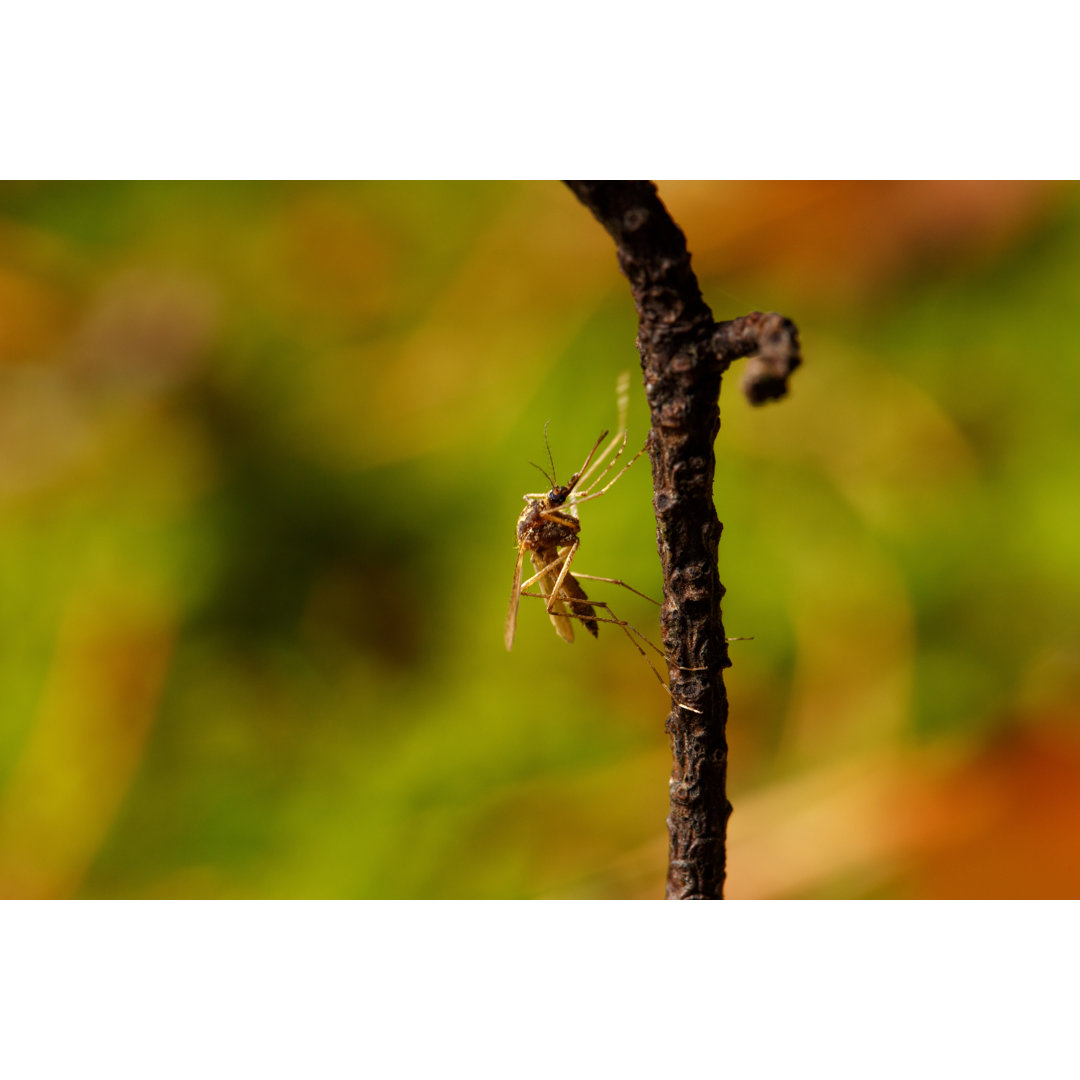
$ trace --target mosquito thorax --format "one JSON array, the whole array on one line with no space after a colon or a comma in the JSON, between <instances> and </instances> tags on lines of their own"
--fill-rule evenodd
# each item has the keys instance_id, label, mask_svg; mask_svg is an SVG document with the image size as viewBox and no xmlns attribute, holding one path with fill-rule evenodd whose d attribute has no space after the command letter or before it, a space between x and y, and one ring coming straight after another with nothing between
<instances>
[{"instance_id":1,"label":"mosquito thorax","mask_svg":"<svg viewBox=\"0 0 1080 1080\"><path fill-rule=\"evenodd\" d=\"M520 542L529 532L537 527L541 520L539 516L543 509L545 500L531 500L519 516L516 533Z\"/></svg>"}]
</instances>

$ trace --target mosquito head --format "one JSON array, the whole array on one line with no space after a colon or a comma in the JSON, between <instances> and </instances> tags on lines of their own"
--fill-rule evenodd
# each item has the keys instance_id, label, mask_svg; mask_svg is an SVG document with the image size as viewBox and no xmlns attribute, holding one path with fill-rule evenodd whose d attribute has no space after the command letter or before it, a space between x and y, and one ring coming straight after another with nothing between
<instances>
[{"instance_id":1,"label":"mosquito head","mask_svg":"<svg viewBox=\"0 0 1080 1080\"><path fill-rule=\"evenodd\" d=\"M579 472L574 474L566 485L554 485L549 493L548 498L549 503L554 506L562 505L567 500L579 481L582 474L583 473Z\"/></svg>"},{"instance_id":2,"label":"mosquito head","mask_svg":"<svg viewBox=\"0 0 1080 1080\"><path fill-rule=\"evenodd\" d=\"M556 507L564 504L571 492L579 477L575 474L568 485L553 486L548 495L547 500L550 506Z\"/></svg>"},{"instance_id":3,"label":"mosquito head","mask_svg":"<svg viewBox=\"0 0 1080 1080\"><path fill-rule=\"evenodd\" d=\"M554 484L548 496L549 503L553 506L562 505L569 496L585 473L601 444L609 433L605 430L601 435L587 457L582 467L577 473L573 474L568 484L560 486Z\"/></svg>"}]
</instances>

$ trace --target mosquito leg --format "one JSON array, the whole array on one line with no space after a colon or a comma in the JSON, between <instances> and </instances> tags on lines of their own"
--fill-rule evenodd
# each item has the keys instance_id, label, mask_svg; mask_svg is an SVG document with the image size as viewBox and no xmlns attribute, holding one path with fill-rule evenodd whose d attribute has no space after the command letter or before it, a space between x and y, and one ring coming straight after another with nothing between
<instances>
[{"instance_id":1,"label":"mosquito leg","mask_svg":"<svg viewBox=\"0 0 1080 1080\"><path fill-rule=\"evenodd\" d=\"M560 554L558 554L548 563L542 567L533 575L520 585L520 589L524 589L534 584L550 572L561 566L567 558L570 553L570 548ZM534 567L539 553L532 553Z\"/></svg>"},{"instance_id":2,"label":"mosquito leg","mask_svg":"<svg viewBox=\"0 0 1080 1080\"><path fill-rule=\"evenodd\" d=\"M574 505L579 505L586 501L597 498L607 492L631 467L645 451L648 445L648 438L646 442L633 458L621 469L598 491L587 491L582 495L574 498Z\"/></svg>"},{"instance_id":3,"label":"mosquito leg","mask_svg":"<svg viewBox=\"0 0 1080 1080\"><path fill-rule=\"evenodd\" d=\"M588 469L582 472L577 485L580 487L592 478L606 458L611 454L617 445L618 449L615 455L603 468L600 477L606 474L616 463L624 450L627 439L627 433L623 431L614 436L610 442L592 463Z\"/></svg>"},{"instance_id":4,"label":"mosquito leg","mask_svg":"<svg viewBox=\"0 0 1080 1080\"><path fill-rule=\"evenodd\" d=\"M558 555L549 563L540 568L535 574L519 587L522 595L537 595L524 593L524 589L538 582L542 593L547 601L546 610L548 615L554 619L558 616L566 617L572 613L575 602L591 603L582 592L581 597L571 596L563 592L563 584L568 574L569 566L578 545L575 543L564 552ZM561 568L553 586L548 591L544 579L553 573L557 565ZM562 610L564 602L570 612ZM583 619L587 624L589 620L586 615ZM573 617L579 617L574 612Z\"/></svg>"},{"instance_id":5,"label":"mosquito leg","mask_svg":"<svg viewBox=\"0 0 1080 1080\"><path fill-rule=\"evenodd\" d=\"M609 623L627 628L658 655L666 659L666 655L662 649L654 644L648 637L631 624L617 617L608 604L591 598L586 603L595 608L601 608L607 611L611 618L596 617L596 621ZM539 599L550 600L550 596L546 594L525 592L524 588L519 595ZM592 617L570 612L566 616L581 621L592 621ZM566 601L568 597L564 595L558 599Z\"/></svg>"},{"instance_id":6,"label":"mosquito leg","mask_svg":"<svg viewBox=\"0 0 1080 1080\"><path fill-rule=\"evenodd\" d=\"M627 627L655 652L669 663L672 663L665 652L651 641L648 637L627 621L615 617L610 605L604 602L589 598L588 603L595 608L605 608L613 618L609 619L597 618L601 622L611 622L621 626ZM575 572L575 577L612 583L625 584L614 579L601 578ZM689 667L676 664L680 671L707 671L709 667ZM520 594L536 598L549 599L547 595L529 593L523 592ZM728 638L727 641L742 640L754 640L751 638ZM568 617L581 619L586 617L571 613ZM644 598L650 599L643 594L637 593Z\"/></svg>"},{"instance_id":7,"label":"mosquito leg","mask_svg":"<svg viewBox=\"0 0 1080 1080\"><path fill-rule=\"evenodd\" d=\"M709 666L685 666L674 663L670 658L649 639L629 623L625 621L625 625L639 635L645 642L668 662L676 667L681 671L692 672L709 670ZM590 575L575 572L576 577L622 585L630 591L648 600L657 606L661 606L659 602L639 592L620 580L597 577ZM607 608L610 614L615 615L610 611L610 606L602 602L590 600L594 606ZM751 637L738 637L734 638L725 638L726 642L742 640L755 640Z\"/></svg>"},{"instance_id":8,"label":"mosquito leg","mask_svg":"<svg viewBox=\"0 0 1080 1080\"><path fill-rule=\"evenodd\" d=\"M644 634L631 624L617 617L608 604L590 599L588 602L591 606L605 609L611 617L607 618L596 616L595 621L621 626L626 633L635 635L658 655L666 659L666 654ZM549 596L539 593L533 593L522 591L520 595L526 597L549 600ZM584 616L569 612L566 617L584 621L592 621L592 617ZM634 647L648 660L647 654L643 652L637 640L631 637Z\"/></svg>"},{"instance_id":9,"label":"mosquito leg","mask_svg":"<svg viewBox=\"0 0 1080 1080\"><path fill-rule=\"evenodd\" d=\"M614 435L610 443L599 456L590 468L582 470L579 476L579 484L584 483L595 471L598 466L611 452L614 446L621 441L619 452L610 464L614 464L625 445L629 399L629 391L630 377L629 372L625 371L620 373L616 381L617 422Z\"/></svg>"},{"instance_id":10,"label":"mosquito leg","mask_svg":"<svg viewBox=\"0 0 1080 1080\"><path fill-rule=\"evenodd\" d=\"M611 621L623 627L624 632L631 632L657 654L667 660L666 653L652 642L649 638L630 623L618 617L609 604L592 600L593 606L605 609L612 619L603 621ZM635 646L640 648L635 640Z\"/></svg>"},{"instance_id":11,"label":"mosquito leg","mask_svg":"<svg viewBox=\"0 0 1080 1080\"><path fill-rule=\"evenodd\" d=\"M645 599L657 606L661 606L660 603L647 595L637 590L620 579L614 579L587 574L583 573L579 571L575 571L575 576L584 579L620 585L636 595Z\"/></svg>"},{"instance_id":12,"label":"mosquito leg","mask_svg":"<svg viewBox=\"0 0 1080 1080\"><path fill-rule=\"evenodd\" d=\"M606 603L590 599L589 602L593 607L605 609L611 617L594 616L593 621L611 624L619 626L634 647L644 659L662 687L671 695L671 690L634 635L647 645L660 656L667 660L666 654L633 625L619 618ZM673 698L679 707L699 714L700 711ZM546 600L550 600L547 596L522 591L521 595ZM586 617L567 611L566 618L588 621ZM689 669L676 665L681 670L706 670L693 668Z\"/></svg>"},{"instance_id":13,"label":"mosquito leg","mask_svg":"<svg viewBox=\"0 0 1080 1080\"><path fill-rule=\"evenodd\" d=\"M557 556L551 563L546 565L540 570L521 584L520 588L523 590L539 581L543 577L556 567L560 565L566 557L566 553Z\"/></svg>"},{"instance_id":14,"label":"mosquito leg","mask_svg":"<svg viewBox=\"0 0 1080 1080\"><path fill-rule=\"evenodd\" d=\"M617 431L625 431L627 426L629 399L630 371L623 371L616 377Z\"/></svg>"},{"instance_id":15,"label":"mosquito leg","mask_svg":"<svg viewBox=\"0 0 1080 1080\"><path fill-rule=\"evenodd\" d=\"M629 623L619 618L607 603L594 602L594 606L602 607L613 617L609 620L603 619L597 621L612 622L619 625L630 641L645 660L660 684L680 708L696 713L700 715L701 711L678 700L674 695L669 684L665 682L663 678L633 635L636 635L670 663L665 653L655 645L644 635Z\"/></svg>"},{"instance_id":16,"label":"mosquito leg","mask_svg":"<svg viewBox=\"0 0 1080 1080\"><path fill-rule=\"evenodd\" d=\"M664 658L668 663L672 663L665 652L654 644L649 638L630 623L615 617L609 620L601 618L597 621L606 622L611 622L628 628L656 653ZM622 585L630 591L659 606L658 602L634 589L621 580L601 577L575 572L575 577L587 580L594 580ZM609 604L590 598L588 602L595 608L603 608L608 610L609 614L614 615ZM679 670L691 672L708 670L708 666L700 667L689 667L676 664ZM726 641L747 640L753 640L753 638L727 638ZM522 592L522 594L540 598L540 594L531 594ZM581 618L576 615L569 615L574 618Z\"/></svg>"},{"instance_id":17,"label":"mosquito leg","mask_svg":"<svg viewBox=\"0 0 1080 1080\"><path fill-rule=\"evenodd\" d=\"M551 591L551 601L548 606L548 614L550 614L554 603L560 598L563 584L568 572L574 556L579 546L579 542L576 539L569 547L562 557L562 565L557 579Z\"/></svg>"}]
</instances>

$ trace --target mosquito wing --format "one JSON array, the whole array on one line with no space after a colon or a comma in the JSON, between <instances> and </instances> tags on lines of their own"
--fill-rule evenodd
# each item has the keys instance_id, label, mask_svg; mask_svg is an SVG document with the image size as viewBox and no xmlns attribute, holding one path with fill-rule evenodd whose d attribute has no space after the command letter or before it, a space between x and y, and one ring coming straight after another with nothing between
<instances>
[{"instance_id":1,"label":"mosquito wing","mask_svg":"<svg viewBox=\"0 0 1080 1080\"><path fill-rule=\"evenodd\" d=\"M560 592L560 598L555 600L551 605L549 616L556 631L565 641L572 643L574 639L572 619L567 615L566 608L561 598L566 595L564 587ZM544 598L550 597L558 576L557 570L542 573L537 583L541 594ZM534 566L538 572L543 571L544 563L533 557Z\"/></svg>"},{"instance_id":2,"label":"mosquito wing","mask_svg":"<svg viewBox=\"0 0 1080 1080\"><path fill-rule=\"evenodd\" d=\"M514 640L521 590L521 584L524 547L519 546L514 574L510 604L506 620L505 635L506 650L511 651Z\"/></svg>"}]
</instances>

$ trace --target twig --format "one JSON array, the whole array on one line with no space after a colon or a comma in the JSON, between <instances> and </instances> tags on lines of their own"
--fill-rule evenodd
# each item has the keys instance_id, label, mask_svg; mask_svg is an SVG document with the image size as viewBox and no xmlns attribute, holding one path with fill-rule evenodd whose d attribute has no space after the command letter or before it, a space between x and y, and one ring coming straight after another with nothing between
<instances>
[{"instance_id":1,"label":"twig","mask_svg":"<svg viewBox=\"0 0 1080 1080\"><path fill-rule=\"evenodd\" d=\"M718 325L700 293L684 237L649 182L567 181L568 186L615 240L619 265L629 280L639 320L638 345L652 426L649 443L664 590L661 626L674 701L685 702L700 713L674 705L665 725L672 744L673 768L670 786L668 899L721 899L725 875L726 825L732 809L726 795L728 702L722 672L730 663L720 609L724 590L718 577L717 550L721 527L713 504L714 442L720 426L718 398L723 371L736 359L749 356L742 388L753 405L785 395L788 377L801 362L795 325L780 315L756 312Z\"/></svg>"}]
</instances>

